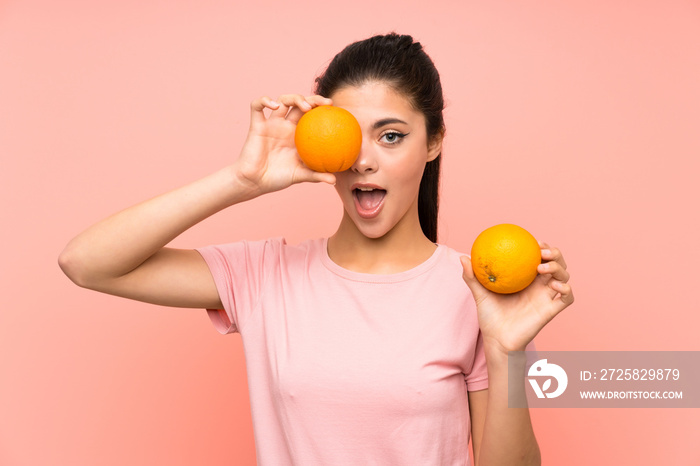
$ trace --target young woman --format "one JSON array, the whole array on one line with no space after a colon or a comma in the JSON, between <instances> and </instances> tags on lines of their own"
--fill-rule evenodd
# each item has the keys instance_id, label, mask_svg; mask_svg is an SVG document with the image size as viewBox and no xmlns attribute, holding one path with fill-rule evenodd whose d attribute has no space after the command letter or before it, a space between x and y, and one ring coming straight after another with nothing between
<instances>
[{"instance_id":1,"label":"young woman","mask_svg":"<svg viewBox=\"0 0 700 466\"><path fill-rule=\"evenodd\" d=\"M337 55L317 82L315 96L283 95L274 100L264 97L252 101L250 131L236 162L186 186L124 210L87 229L68 244L58 260L62 269L77 285L110 294L168 306L205 308L220 333L240 332L244 343L258 462L262 465L469 465L468 443L471 435L476 465L540 464L540 455L527 409L507 408L507 352L522 350L551 319L574 300L562 253L542 243L542 262L536 282L516 295L496 295L486 290L474 278L468 257L437 241L438 186L444 125L442 92L438 72L420 44L407 35L391 34L353 43ZM204 219L232 205L303 182L333 183L345 210L336 234L289 246L283 237L182 250L163 247L175 237ZM357 118L364 132L360 156L350 169L336 173L315 173L304 166L296 153L293 137L298 119L314 106L331 104L347 109Z\"/></svg>"}]
</instances>

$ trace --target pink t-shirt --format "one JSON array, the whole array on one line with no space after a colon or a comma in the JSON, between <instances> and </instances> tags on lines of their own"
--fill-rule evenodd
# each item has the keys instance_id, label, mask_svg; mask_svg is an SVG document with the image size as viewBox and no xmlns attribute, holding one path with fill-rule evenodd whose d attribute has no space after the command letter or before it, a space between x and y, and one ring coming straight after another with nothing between
<instances>
[{"instance_id":1,"label":"pink t-shirt","mask_svg":"<svg viewBox=\"0 0 700 466\"><path fill-rule=\"evenodd\" d=\"M245 353L258 465L264 466L361 465L469 465L470 422L467 392L488 388L487 368L474 300L462 277L461 254L441 243L430 258L418 266L397 274L366 274L344 269L331 260L327 252L327 238L308 240L293 246L280 237L257 241L243 241L198 249L210 267L225 310L206 310L220 334L240 332Z\"/></svg>"}]
</instances>

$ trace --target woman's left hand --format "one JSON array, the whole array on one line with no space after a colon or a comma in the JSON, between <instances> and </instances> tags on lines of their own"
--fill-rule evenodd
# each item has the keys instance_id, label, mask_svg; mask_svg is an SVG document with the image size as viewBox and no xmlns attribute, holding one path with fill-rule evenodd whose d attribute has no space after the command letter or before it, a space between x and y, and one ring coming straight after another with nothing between
<instances>
[{"instance_id":1,"label":"woman's left hand","mask_svg":"<svg viewBox=\"0 0 700 466\"><path fill-rule=\"evenodd\" d=\"M475 278L469 257L462 255L461 260L464 270L463 279L473 293L477 306L479 324L485 344L506 354L510 351L523 351L545 325L574 301L571 286L567 283L570 277L563 255L557 248L551 248L545 243L540 242L543 263L538 266L538 275L528 287L514 294L500 294L489 291Z\"/></svg>"}]
</instances>

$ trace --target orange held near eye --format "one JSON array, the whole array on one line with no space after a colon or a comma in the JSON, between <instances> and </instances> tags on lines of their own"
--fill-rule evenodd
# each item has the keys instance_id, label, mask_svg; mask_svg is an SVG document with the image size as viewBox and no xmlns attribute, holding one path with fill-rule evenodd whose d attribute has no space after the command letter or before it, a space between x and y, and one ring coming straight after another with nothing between
<instances>
[{"instance_id":1,"label":"orange held near eye","mask_svg":"<svg viewBox=\"0 0 700 466\"><path fill-rule=\"evenodd\" d=\"M537 275L537 268L541 261L541 249L536 239L526 230L516 225L510 224L500 224L484 230L476 239L471 250L471 263L476 278L485 288L496 293L509 294L518 292L530 285Z\"/></svg>"},{"instance_id":2,"label":"orange held near eye","mask_svg":"<svg viewBox=\"0 0 700 466\"><path fill-rule=\"evenodd\" d=\"M352 166L359 154L362 142L362 135L359 123L351 113L343 108L332 106L319 106L305 113L298 122L295 133L295 145L300 156L305 165L316 172L338 172L346 170Z\"/></svg>"}]
</instances>

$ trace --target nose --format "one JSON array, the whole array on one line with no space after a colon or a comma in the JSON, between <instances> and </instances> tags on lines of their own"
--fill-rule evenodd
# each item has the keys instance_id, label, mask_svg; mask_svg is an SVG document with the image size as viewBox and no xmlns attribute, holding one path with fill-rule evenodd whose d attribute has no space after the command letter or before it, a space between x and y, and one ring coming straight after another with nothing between
<instances>
[{"instance_id":1,"label":"nose","mask_svg":"<svg viewBox=\"0 0 700 466\"><path fill-rule=\"evenodd\" d=\"M351 167L351 170L359 174L376 172L378 167L377 162L376 155L373 150L370 143L363 139L360 152L357 159Z\"/></svg>"}]
</instances>

